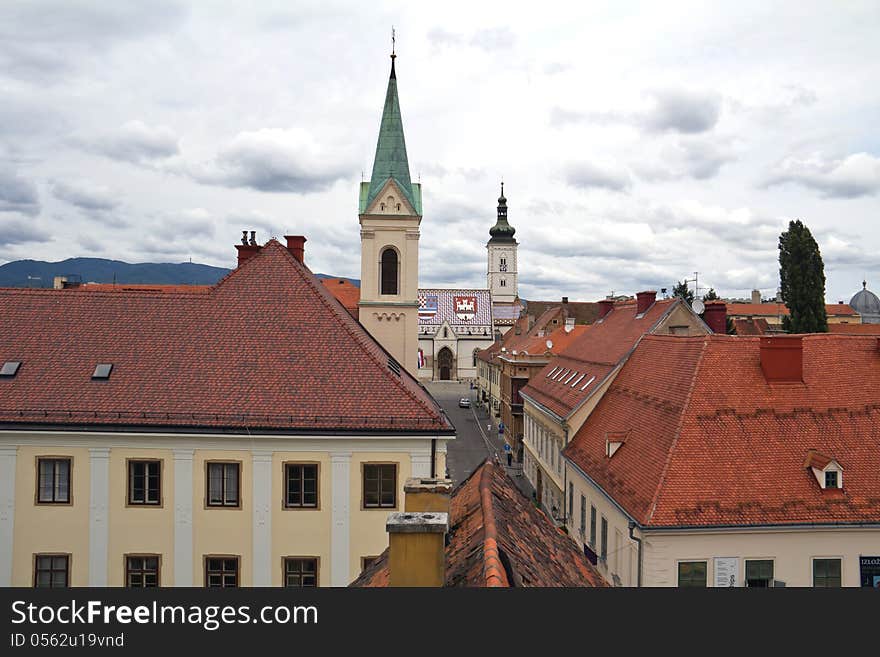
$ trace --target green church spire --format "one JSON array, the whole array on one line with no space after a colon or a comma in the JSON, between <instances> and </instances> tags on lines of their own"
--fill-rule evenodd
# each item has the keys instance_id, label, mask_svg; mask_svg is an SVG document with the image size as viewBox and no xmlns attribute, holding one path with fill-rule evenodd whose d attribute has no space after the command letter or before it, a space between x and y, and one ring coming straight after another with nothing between
<instances>
[{"instance_id":1,"label":"green church spire","mask_svg":"<svg viewBox=\"0 0 880 657\"><path fill-rule=\"evenodd\" d=\"M368 194L364 205L368 206L375 198L389 178L393 179L414 209L419 213L421 204L416 201L410 176L401 114L399 105L395 67L396 55L393 50L391 56L392 65L386 95Z\"/></svg>"}]
</instances>

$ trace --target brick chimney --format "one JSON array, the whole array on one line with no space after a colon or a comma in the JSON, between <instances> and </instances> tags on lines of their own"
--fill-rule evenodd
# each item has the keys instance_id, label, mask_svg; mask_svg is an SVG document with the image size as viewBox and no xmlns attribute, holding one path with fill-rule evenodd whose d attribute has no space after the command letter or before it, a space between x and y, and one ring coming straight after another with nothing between
<instances>
[{"instance_id":1,"label":"brick chimney","mask_svg":"<svg viewBox=\"0 0 880 657\"><path fill-rule=\"evenodd\" d=\"M726 334L727 330L727 320L726 303L723 301L709 301L705 303L704 319L706 323L715 334Z\"/></svg>"},{"instance_id":2,"label":"brick chimney","mask_svg":"<svg viewBox=\"0 0 880 657\"><path fill-rule=\"evenodd\" d=\"M445 536L448 530L448 512L396 512L389 514L386 524L386 529L389 535L389 586L394 587L443 587L445 583Z\"/></svg>"},{"instance_id":3,"label":"brick chimney","mask_svg":"<svg viewBox=\"0 0 880 657\"><path fill-rule=\"evenodd\" d=\"M641 315L648 310L655 301L656 295L656 291L643 291L637 293L637 314Z\"/></svg>"},{"instance_id":4,"label":"brick chimney","mask_svg":"<svg viewBox=\"0 0 880 657\"><path fill-rule=\"evenodd\" d=\"M295 236L287 235L285 238L287 242L287 250L293 255L295 259L304 264L304 245L307 240L305 236Z\"/></svg>"},{"instance_id":5,"label":"brick chimney","mask_svg":"<svg viewBox=\"0 0 880 657\"><path fill-rule=\"evenodd\" d=\"M416 478L407 478L404 486L405 499L404 501L404 512L434 512L449 513L450 503L453 484L452 479L440 478Z\"/></svg>"},{"instance_id":6,"label":"brick chimney","mask_svg":"<svg viewBox=\"0 0 880 657\"><path fill-rule=\"evenodd\" d=\"M597 319L604 318L613 309L614 303L614 299L601 299L598 303L599 307L599 314Z\"/></svg>"},{"instance_id":7,"label":"brick chimney","mask_svg":"<svg viewBox=\"0 0 880 657\"><path fill-rule=\"evenodd\" d=\"M753 289L751 292L751 304L759 304L762 302L761 297L761 292L757 289Z\"/></svg>"},{"instance_id":8,"label":"brick chimney","mask_svg":"<svg viewBox=\"0 0 880 657\"><path fill-rule=\"evenodd\" d=\"M802 336L774 336L774 337L760 337L760 365L766 380L770 383L779 383L784 382L797 383L802 382L803 372L803 351Z\"/></svg>"},{"instance_id":9,"label":"brick chimney","mask_svg":"<svg viewBox=\"0 0 880 657\"><path fill-rule=\"evenodd\" d=\"M257 254L263 248L256 242L255 235L255 231L250 231L250 240L248 240L247 234L248 230L243 230L242 233L241 244L235 245L238 252L238 259L237 266L241 266L245 262Z\"/></svg>"}]
</instances>

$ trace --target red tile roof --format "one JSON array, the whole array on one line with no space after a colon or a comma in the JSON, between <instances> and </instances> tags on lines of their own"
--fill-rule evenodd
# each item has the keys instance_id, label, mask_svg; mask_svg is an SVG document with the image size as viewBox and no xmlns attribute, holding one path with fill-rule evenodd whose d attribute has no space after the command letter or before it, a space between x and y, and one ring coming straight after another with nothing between
<instances>
[{"instance_id":1,"label":"red tile roof","mask_svg":"<svg viewBox=\"0 0 880 657\"><path fill-rule=\"evenodd\" d=\"M880 335L880 324L859 324L829 323L827 332L835 334L868 335Z\"/></svg>"},{"instance_id":2,"label":"red tile roof","mask_svg":"<svg viewBox=\"0 0 880 657\"><path fill-rule=\"evenodd\" d=\"M786 316L790 313L787 307L784 303L769 302L771 303L727 303L727 308L728 316ZM852 316L857 315L856 311L847 304L826 304L826 313L830 316Z\"/></svg>"},{"instance_id":3,"label":"red tile roof","mask_svg":"<svg viewBox=\"0 0 880 657\"><path fill-rule=\"evenodd\" d=\"M880 522L880 399L880 352L876 338L814 334L803 336L803 383L767 383L760 366L760 338L721 336L694 337L646 336L563 454L611 496L639 523L652 527ZM832 495L821 489L804 464L811 449L837 461L844 470L845 488ZM629 431L626 444L611 460L605 457L605 437L609 431Z\"/></svg>"},{"instance_id":4,"label":"red tile roof","mask_svg":"<svg viewBox=\"0 0 880 657\"><path fill-rule=\"evenodd\" d=\"M764 335L770 331L769 326L765 318L758 318L736 319L732 320L735 334L739 336L756 335Z\"/></svg>"},{"instance_id":5,"label":"red tile roof","mask_svg":"<svg viewBox=\"0 0 880 657\"><path fill-rule=\"evenodd\" d=\"M107 292L143 292L147 293L151 292L162 293L209 293L214 287L209 285L156 284L115 284L93 283L85 283L81 285L69 287L64 289L70 291Z\"/></svg>"},{"instance_id":6,"label":"red tile roof","mask_svg":"<svg viewBox=\"0 0 880 657\"><path fill-rule=\"evenodd\" d=\"M272 239L260 252L221 280L210 292L83 291L75 292L28 289L0 289L0 359L23 362L16 377L0 379L0 424L133 427L294 432L333 431L453 432L436 401L403 369L399 377L389 367L389 355L288 250ZM90 378L98 363L114 364L108 381L94 381Z\"/></svg>"},{"instance_id":7,"label":"red tile roof","mask_svg":"<svg viewBox=\"0 0 880 657\"><path fill-rule=\"evenodd\" d=\"M359 309L358 305L360 298L360 289L348 280L343 278L321 278L321 283L326 286L333 295L356 320L359 316Z\"/></svg>"},{"instance_id":8,"label":"red tile roof","mask_svg":"<svg viewBox=\"0 0 880 657\"><path fill-rule=\"evenodd\" d=\"M579 548L519 491L500 465L488 460L453 492L450 508L449 542L446 549L446 587L603 587L607 585ZM356 587L387 586L389 579L387 549L352 585Z\"/></svg>"},{"instance_id":9,"label":"red tile roof","mask_svg":"<svg viewBox=\"0 0 880 657\"><path fill-rule=\"evenodd\" d=\"M654 328L681 301L677 298L656 300L641 318L637 314L637 305L635 301L616 303L607 315L593 324L546 365L544 369L533 376L520 393L562 418L567 417L600 386L603 381L632 349L640 338Z\"/></svg>"}]
</instances>

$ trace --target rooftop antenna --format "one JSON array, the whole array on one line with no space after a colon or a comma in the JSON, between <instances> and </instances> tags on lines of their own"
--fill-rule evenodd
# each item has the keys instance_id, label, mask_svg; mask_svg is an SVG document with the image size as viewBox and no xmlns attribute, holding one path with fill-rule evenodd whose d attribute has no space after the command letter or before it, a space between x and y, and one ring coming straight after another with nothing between
<instances>
[{"instance_id":1,"label":"rooftop antenna","mask_svg":"<svg viewBox=\"0 0 880 657\"><path fill-rule=\"evenodd\" d=\"M396 40L396 34L394 26L392 24L392 56L391 54L392 59L397 57L396 56L395 52Z\"/></svg>"}]
</instances>

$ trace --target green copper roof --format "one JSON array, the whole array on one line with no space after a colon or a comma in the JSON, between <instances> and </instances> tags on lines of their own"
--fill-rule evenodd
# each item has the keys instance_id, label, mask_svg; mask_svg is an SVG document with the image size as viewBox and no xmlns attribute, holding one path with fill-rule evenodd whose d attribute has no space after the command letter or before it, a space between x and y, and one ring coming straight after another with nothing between
<instances>
[{"instance_id":1,"label":"green copper roof","mask_svg":"<svg viewBox=\"0 0 880 657\"><path fill-rule=\"evenodd\" d=\"M398 97L396 75L394 65L394 55L392 55L392 65L383 112L366 205L370 204L388 180L391 177L405 195L412 206L417 209L409 169L402 121Z\"/></svg>"}]
</instances>

